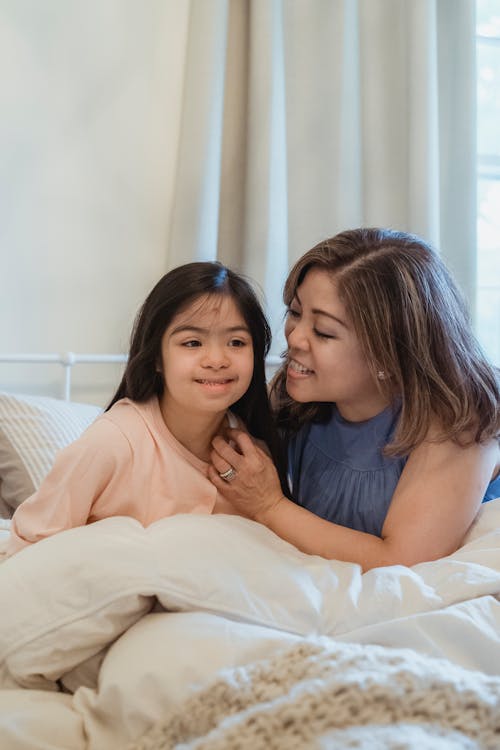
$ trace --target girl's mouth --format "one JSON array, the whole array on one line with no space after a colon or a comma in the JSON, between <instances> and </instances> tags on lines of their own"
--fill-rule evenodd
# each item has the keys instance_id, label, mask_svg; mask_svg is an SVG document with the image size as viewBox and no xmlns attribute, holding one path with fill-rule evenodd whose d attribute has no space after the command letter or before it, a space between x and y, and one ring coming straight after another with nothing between
<instances>
[{"instance_id":1,"label":"girl's mouth","mask_svg":"<svg viewBox=\"0 0 500 750\"><path fill-rule=\"evenodd\" d=\"M217 379L196 379L195 382L207 388L215 390L221 390L234 382L234 378L221 378Z\"/></svg>"},{"instance_id":2,"label":"girl's mouth","mask_svg":"<svg viewBox=\"0 0 500 750\"><path fill-rule=\"evenodd\" d=\"M232 379L197 379L197 383L198 382L205 384L221 384L225 383L232 382Z\"/></svg>"}]
</instances>

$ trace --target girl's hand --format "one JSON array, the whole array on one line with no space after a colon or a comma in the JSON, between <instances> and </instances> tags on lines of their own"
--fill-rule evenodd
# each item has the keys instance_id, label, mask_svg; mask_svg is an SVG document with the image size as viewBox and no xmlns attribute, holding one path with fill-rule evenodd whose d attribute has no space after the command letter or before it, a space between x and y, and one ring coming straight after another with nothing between
<instances>
[{"instance_id":1,"label":"girl's hand","mask_svg":"<svg viewBox=\"0 0 500 750\"><path fill-rule=\"evenodd\" d=\"M275 509L284 499L277 472L272 461L268 455L246 432L236 429L230 429L229 434L233 447L218 435L212 442L211 463L208 474L209 478L226 500L240 513L264 524L269 513ZM222 479L220 474L228 471L231 467L236 472L229 481Z\"/></svg>"}]
</instances>

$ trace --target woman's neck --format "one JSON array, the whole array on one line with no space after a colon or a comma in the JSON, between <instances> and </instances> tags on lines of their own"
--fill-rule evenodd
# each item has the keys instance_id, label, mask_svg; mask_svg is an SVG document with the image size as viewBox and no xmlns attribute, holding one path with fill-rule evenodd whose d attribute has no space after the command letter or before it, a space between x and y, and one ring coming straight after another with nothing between
<instances>
[{"instance_id":1,"label":"woman's neck","mask_svg":"<svg viewBox=\"0 0 500 750\"><path fill-rule=\"evenodd\" d=\"M183 409L177 409L171 404L167 405L160 400L160 408L163 419L169 431L181 445L198 458L206 462L210 461L210 455L212 448L211 443L216 434L221 434L227 425L226 412L210 413L190 413Z\"/></svg>"},{"instance_id":2,"label":"woman's neck","mask_svg":"<svg viewBox=\"0 0 500 750\"><path fill-rule=\"evenodd\" d=\"M336 402L336 407L342 418L347 421L352 422L361 422L366 421L376 416L386 409L392 402L383 395L379 394L375 394L370 397L363 399L358 399L347 402Z\"/></svg>"}]
</instances>

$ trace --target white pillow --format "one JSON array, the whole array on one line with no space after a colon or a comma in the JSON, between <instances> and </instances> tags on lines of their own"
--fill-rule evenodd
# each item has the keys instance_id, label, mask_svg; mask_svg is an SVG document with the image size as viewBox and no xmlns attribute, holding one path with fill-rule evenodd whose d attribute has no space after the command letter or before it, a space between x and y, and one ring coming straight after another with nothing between
<instances>
[{"instance_id":1,"label":"white pillow","mask_svg":"<svg viewBox=\"0 0 500 750\"><path fill-rule=\"evenodd\" d=\"M0 393L0 508L10 509L10 514L28 497L36 490L52 466L56 453L77 438L102 411L98 406L69 402L49 397L29 396Z\"/></svg>"},{"instance_id":2,"label":"white pillow","mask_svg":"<svg viewBox=\"0 0 500 750\"><path fill-rule=\"evenodd\" d=\"M229 620L213 614L196 612L184 613L168 613L162 612L145 616L112 645L105 658L99 676L98 692L82 686L74 695L74 707L83 717L90 748L124 747L162 718L167 710L187 697L192 689L209 685L220 670L239 666L273 656L277 651L289 647L300 639L296 636L263 627Z\"/></svg>"}]
</instances>

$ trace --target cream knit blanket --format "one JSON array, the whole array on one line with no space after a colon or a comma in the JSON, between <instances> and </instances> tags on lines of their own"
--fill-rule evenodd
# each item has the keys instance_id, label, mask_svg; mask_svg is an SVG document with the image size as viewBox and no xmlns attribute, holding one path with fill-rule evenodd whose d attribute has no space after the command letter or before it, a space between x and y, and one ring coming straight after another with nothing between
<instances>
[{"instance_id":1,"label":"cream knit blanket","mask_svg":"<svg viewBox=\"0 0 500 750\"><path fill-rule=\"evenodd\" d=\"M162 721L131 746L129 750L276 750L346 750L350 748L365 748L371 750L441 750L487 748L492 750L500 748L500 679L460 668L447 661L423 656L409 650L330 642L321 644L305 641L271 659L222 672L212 685L195 693L181 705L167 712Z\"/></svg>"}]
</instances>

